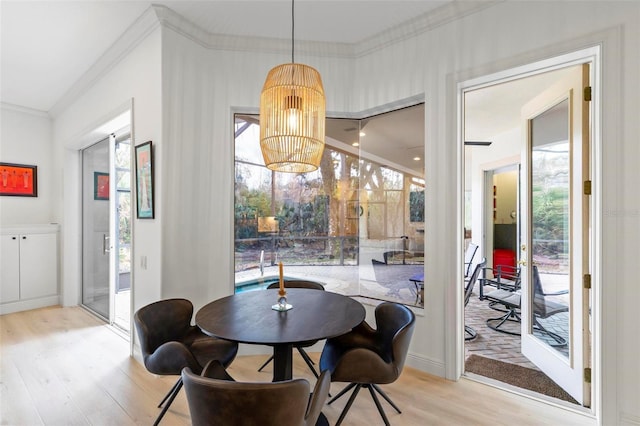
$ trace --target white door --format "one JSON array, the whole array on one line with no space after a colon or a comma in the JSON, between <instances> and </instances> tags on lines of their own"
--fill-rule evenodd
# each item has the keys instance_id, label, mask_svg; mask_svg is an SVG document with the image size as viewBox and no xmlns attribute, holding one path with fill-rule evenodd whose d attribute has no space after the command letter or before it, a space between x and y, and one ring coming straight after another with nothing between
<instances>
[{"instance_id":1,"label":"white door","mask_svg":"<svg viewBox=\"0 0 640 426\"><path fill-rule=\"evenodd\" d=\"M589 290L585 290L584 282L589 279L589 230L590 226L589 201L589 105L586 88L589 80L589 65L574 66L569 76L551 87L524 106L522 112L527 143L523 151L521 181L523 185L521 233L522 297L522 353L584 406L590 406L590 386L585 369L590 367L590 341Z\"/></svg>"}]
</instances>

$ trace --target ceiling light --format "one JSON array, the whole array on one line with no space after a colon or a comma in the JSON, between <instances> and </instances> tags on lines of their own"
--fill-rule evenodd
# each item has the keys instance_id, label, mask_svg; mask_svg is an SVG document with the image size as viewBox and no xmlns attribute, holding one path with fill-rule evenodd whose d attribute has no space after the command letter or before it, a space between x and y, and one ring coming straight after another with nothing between
<instances>
[{"instance_id":1,"label":"ceiling light","mask_svg":"<svg viewBox=\"0 0 640 426\"><path fill-rule=\"evenodd\" d=\"M359 134L360 137L362 137L366 136L366 133L362 131L360 131Z\"/></svg>"},{"instance_id":2,"label":"ceiling light","mask_svg":"<svg viewBox=\"0 0 640 426\"><path fill-rule=\"evenodd\" d=\"M320 73L312 67L294 62L294 0L292 0L292 48L291 63L279 65L269 71L260 98L260 144L266 167L274 171L302 173L317 170L321 160L325 141L325 97Z\"/></svg>"},{"instance_id":3,"label":"ceiling light","mask_svg":"<svg viewBox=\"0 0 640 426\"><path fill-rule=\"evenodd\" d=\"M359 145L360 145L358 141L354 142L352 144L353 147L359 147Z\"/></svg>"},{"instance_id":4,"label":"ceiling light","mask_svg":"<svg viewBox=\"0 0 640 426\"><path fill-rule=\"evenodd\" d=\"M417 156L412 159L415 161L420 161L421 159L421 157Z\"/></svg>"}]
</instances>

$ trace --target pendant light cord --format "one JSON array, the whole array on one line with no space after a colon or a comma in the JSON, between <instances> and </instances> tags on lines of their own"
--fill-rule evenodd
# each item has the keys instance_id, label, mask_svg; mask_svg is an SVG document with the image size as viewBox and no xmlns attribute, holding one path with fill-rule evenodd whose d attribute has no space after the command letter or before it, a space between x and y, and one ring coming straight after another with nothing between
<instances>
[{"instance_id":1,"label":"pendant light cord","mask_svg":"<svg viewBox=\"0 0 640 426\"><path fill-rule=\"evenodd\" d=\"M292 1L292 6L291 10L292 22L291 30L292 44L292 52L291 56L292 58L291 62L295 64L294 57L294 50L295 43L294 38L295 22L294 5L295 1L293 0Z\"/></svg>"}]
</instances>

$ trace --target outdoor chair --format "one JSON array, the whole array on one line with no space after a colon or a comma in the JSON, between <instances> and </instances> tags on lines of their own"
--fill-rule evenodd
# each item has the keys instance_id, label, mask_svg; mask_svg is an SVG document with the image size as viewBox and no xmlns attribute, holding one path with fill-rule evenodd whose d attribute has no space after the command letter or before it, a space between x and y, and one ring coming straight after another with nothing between
<instances>
[{"instance_id":1,"label":"outdoor chair","mask_svg":"<svg viewBox=\"0 0 640 426\"><path fill-rule=\"evenodd\" d=\"M464 273L465 281L468 281L469 279L472 268L473 260L475 256L478 249L478 245L474 244L475 243L470 242L467 247L465 251L465 259L464 257L465 266Z\"/></svg>"},{"instance_id":2,"label":"outdoor chair","mask_svg":"<svg viewBox=\"0 0 640 426\"><path fill-rule=\"evenodd\" d=\"M485 286L490 286L499 290L516 291L520 289L520 268L507 265L497 265L496 268L485 267L483 270L483 276L480 283L479 297L481 301L485 299Z\"/></svg>"},{"instance_id":3,"label":"outdoor chair","mask_svg":"<svg viewBox=\"0 0 640 426\"><path fill-rule=\"evenodd\" d=\"M533 328L543 334L550 336L556 343L550 343L551 346L563 346L567 344L566 339L558 334L549 330L538 321L541 319L546 319L554 315L564 312L568 312L568 306L557 302L552 301L547 299L548 296L555 296L567 294L569 290L564 290L552 293L545 293L543 289L539 274L538 268L534 264L533 269L533 305ZM521 323L521 319L520 315L521 311L521 297L520 290L510 291L502 289L498 289L486 294L485 297L492 303L501 304L506 309L504 315L498 318L487 319L486 322L489 327L500 332L513 335L520 335L520 327L516 330L508 330L501 327L509 321Z\"/></svg>"},{"instance_id":4,"label":"outdoor chair","mask_svg":"<svg viewBox=\"0 0 640 426\"><path fill-rule=\"evenodd\" d=\"M468 303L476 282L479 278L481 272L486 264L486 259L484 258L476 265L472 274L469 280L465 284L464 301L464 305L466 309ZM477 331L471 327L465 324L464 328L465 332L465 340L469 341L475 339L477 336Z\"/></svg>"},{"instance_id":5,"label":"outdoor chair","mask_svg":"<svg viewBox=\"0 0 640 426\"><path fill-rule=\"evenodd\" d=\"M227 366L231 363L237 354L238 344L206 335L196 326L191 325L193 306L189 300L183 299L168 299L152 303L139 309L134 315L134 319L145 367L151 373L161 375L175 375L180 376L183 368L187 367L199 374L210 360L218 360L222 365ZM157 425L163 417L183 385L182 378L180 378L162 400L158 407L164 407L153 424Z\"/></svg>"},{"instance_id":6,"label":"outdoor chair","mask_svg":"<svg viewBox=\"0 0 640 426\"><path fill-rule=\"evenodd\" d=\"M223 425L228 426L260 425L267 426L293 425L297 426L328 425L327 419L321 412L327 397L330 385L330 374L327 370L321 374L316 383L312 394L310 394L310 383L305 379L296 379L277 382L236 382L218 361L213 361L205 367L201 375L194 374L189 368L185 368L182 373L191 419L191 425L196 426Z\"/></svg>"},{"instance_id":7,"label":"outdoor chair","mask_svg":"<svg viewBox=\"0 0 640 426\"><path fill-rule=\"evenodd\" d=\"M334 338L328 339L322 352L320 362L321 371L331 371L331 382L346 382L351 383L327 403L332 403L349 391L354 390L339 417L336 426L341 424L361 388L368 389L385 424L390 424L376 394L380 394L397 412L402 413L395 403L382 391L378 385L392 383L397 380L403 369L415 324L415 315L410 309L401 304L385 302L375 308L376 330L364 321L347 334Z\"/></svg>"},{"instance_id":8,"label":"outdoor chair","mask_svg":"<svg viewBox=\"0 0 640 426\"><path fill-rule=\"evenodd\" d=\"M304 348L310 347L317 343L317 341L309 341L307 342L299 343L294 346L298 351L309 368L315 377L318 379L319 375L314 366L315 364L307 353ZM284 284L286 288L303 288L324 291L324 286L318 282L302 280L285 280ZM261 371L274 359L272 354L257 371ZM279 282L276 282L269 285L266 289L275 289L279 288Z\"/></svg>"},{"instance_id":9,"label":"outdoor chair","mask_svg":"<svg viewBox=\"0 0 640 426\"><path fill-rule=\"evenodd\" d=\"M569 308L566 304L559 303L548 299L548 297L563 295L569 293L568 289L561 290L556 292L545 292L543 289L537 266L533 265L533 276L534 294L533 301L534 323L534 328L551 337L557 343L550 343L551 346L565 346L567 343L566 339L558 334L547 329L539 321L539 319L546 319L560 313L568 312Z\"/></svg>"}]
</instances>

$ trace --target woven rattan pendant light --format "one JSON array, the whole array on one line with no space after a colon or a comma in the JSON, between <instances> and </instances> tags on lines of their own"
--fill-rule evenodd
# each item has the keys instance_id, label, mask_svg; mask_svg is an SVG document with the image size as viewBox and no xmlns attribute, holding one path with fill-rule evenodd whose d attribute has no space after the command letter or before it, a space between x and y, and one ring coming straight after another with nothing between
<instances>
[{"instance_id":1,"label":"woven rattan pendant light","mask_svg":"<svg viewBox=\"0 0 640 426\"><path fill-rule=\"evenodd\" d=\"M260 144L266 167L274 171L302 173L316 170L320 163L324 147L325 135L325 98L320 73L312 67L294 62L294 1L292 0L292 57L291 63L279 65L269 71L261 93L260 104Z\"/></svg>"}]
</instances>

